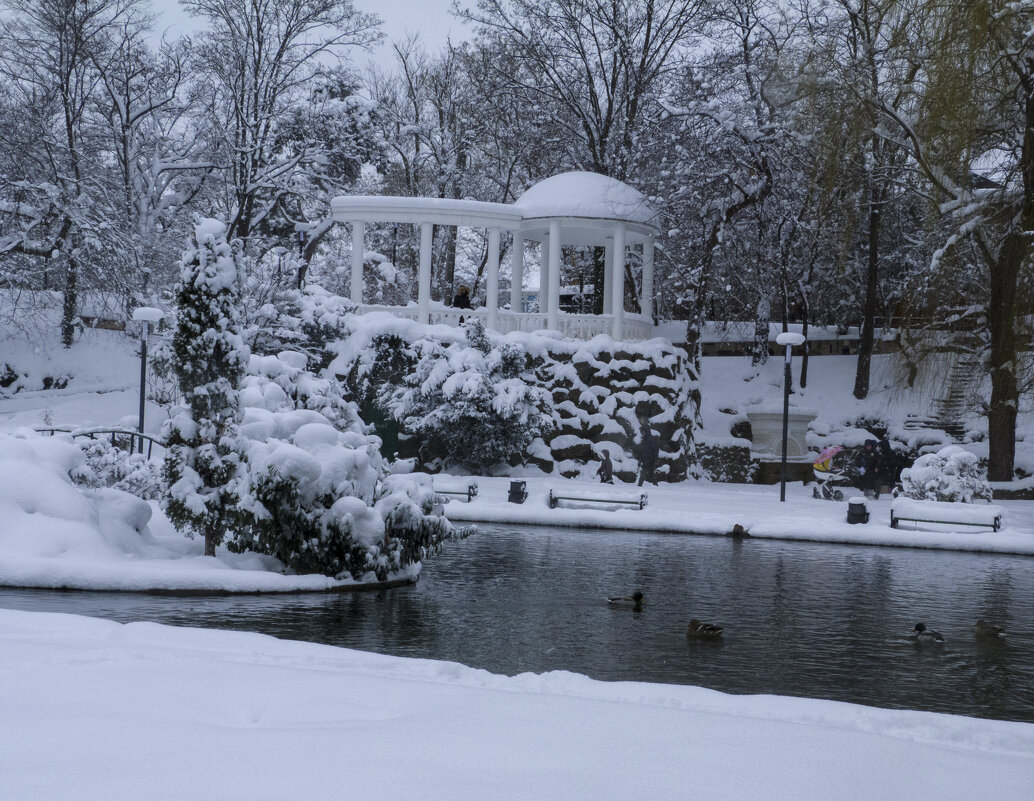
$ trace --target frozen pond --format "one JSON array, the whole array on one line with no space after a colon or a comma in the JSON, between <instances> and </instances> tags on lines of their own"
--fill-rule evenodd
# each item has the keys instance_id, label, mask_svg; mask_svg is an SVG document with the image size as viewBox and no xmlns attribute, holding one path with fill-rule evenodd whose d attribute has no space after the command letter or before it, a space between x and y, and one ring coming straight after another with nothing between
<instances>
[{"instance_id":1,"label":"frozen pond","mask_svg":"<svg viewBox=\"0 0 1034 801\"><path fill-rule=\"evenodd\" d=\"M693 684L733 693L769 693L834 699L892 708L907 708L1034 722L1034 558L948 552L721 538L485 525L471 540L450 544L445 553L428 562L418 585L376 594L210 597L173 597L0 589L0 607L93 615L122 621L149 620L171 624L248 630L396 655L451 660L505 674L566 669L600 679ZM722 642L687 642L684 631L691 617L724 624L727 634ZM944 648L918 647L905 636L917 620L945 634ZM987 644L975 639L971 626L980 617L1006 625L1010 638ZM642 613L608 608L605 596L643 590L647 603Z\"/></svg>"}]
</instances>

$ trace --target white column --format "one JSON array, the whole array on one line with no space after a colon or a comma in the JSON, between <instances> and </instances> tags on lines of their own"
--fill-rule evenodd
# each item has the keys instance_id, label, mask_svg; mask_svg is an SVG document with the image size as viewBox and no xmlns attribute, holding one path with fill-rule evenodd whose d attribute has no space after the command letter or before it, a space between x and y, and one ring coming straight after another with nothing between
<instances>
[{"instance_id":1,"label":"white column","mask_svg":"<svg viewBox=\"0 0 1034 801\"><path fill-rule=\"evenodd\" d=\"M645 317L653 319L654 282L654 262L655 240L653 236L649 236L643 241L641 295L640 304L642 313Z\"/></svg>"},{"instance_id":2,"label":"white column","mask_svg":"<svg viewBox=\"0 0 1034 801\"><path fill-rule=\"evenodd\" d=\"M613 250L613 267L611 275L612 305L613 322L612 329L612 337L620 342L623 338L624 298L625 238L625 225L622 221L615 224L615 230Z\"/></svg>"},{"instance_id":3,"label":"white column","mask_svg":"<svg viewBox=\"0 0 1034 801\"><path fill-rule=\"evenodd\" d=\"M549 226L549 274L548 286L549 292L547 318L547 328L553 330L559 330L559 311L560 277L562 265L560 227L559 220L551 220Z\"/></svg>"},{"instance_id":4,"label":"white column","mask_svg":"<svg viewBox=\"0 0 1034 801\"><path fill-rule=\"evenodd\" d=\"M548 306L548 278L550 269L549 260L550 249L549 246L549 236L547 233L542 239L540 245L540 266L539 289L539 313L546 313Z\"/></svg>"},{"instance_id":5,"label":"white column","mask_svg":"<svg viewBox=\"0 0 1034 801\"><path fill-rule=\"evenodd\" d=\"M612 269L613 253L613 237L606 237L604 247L604 267L601 274L602 280L602 285L598 288L594 290L602 294L602 314L612 314L612 294L610 290L612 284L610 273Z\"/></svg>"},{"instance_id":6,"label":"white column","mask_svg":"<svg viewBox=\"0 0 1034 801\"><path fill-rule=\"evenodd\" d=\"M513 241L511 255L511 291L510 300L511 312L521 314L522 306L523 272L525 240L519 231L514 230L513 235Z\"/></svg>"},{"instance_id":7,"label":"white column","mask_svg":"<svg viewBox=\"0 0 1034 801\"><path fill-rule=\"evenodd\" d=\"M422 324L429 324L429 311L431 276L433 223L425 222L421 226L421 232L418 281L418 322Z\"/></svg>"},{"instance_id":8,"label":"white column","mask_svg":"<svg viewBox=\"0 0 1034 801\"><path fill-rule=\"evenodd\" d=\"M352 258L350 282L350 299L357 304L362 304L362 297L364 277L365 226L365 222L360 220L351 222L352 236Z\"/></svg>"},{"instance_id":9,"label":"white column","mask_svg":"<svg viewBox=\"0 0 1034 801\"><path fill-rule=\"evenodd\" d=\"M500 251L500 228L491 226L488 230L488 243L487 266L488 275L486 304L487 312L487 328L498 331L498 282Z\"/></svg>"}]
</instances>

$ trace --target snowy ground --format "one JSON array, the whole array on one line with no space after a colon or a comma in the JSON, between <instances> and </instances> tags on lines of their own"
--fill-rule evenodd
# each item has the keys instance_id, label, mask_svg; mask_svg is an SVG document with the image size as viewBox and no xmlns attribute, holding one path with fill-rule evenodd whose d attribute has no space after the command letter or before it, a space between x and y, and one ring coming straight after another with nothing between
<instances>
[{"instance_id":1,"label":"snowy ground","mask_svg":"<svg viewBox=\"0 0 1034 801\"><path fill-rule=\"evenodd\" d=\"M637 487L628 484L602 485L598 483L549 477L527 477L529 498L521 505L506 502L510 478L476 478L480 494L470 503L450 500L445 513L453 521L554 525L703 534L729 534L738 523L753 537L1023 554L1034 555L1034 501L996 501L1004 511L1002 531L924 523L924 530L892 529L889 524L891 500L889 496L867 502L872 517L867 525L846 523L847 503L813 499L810 490L797 483L787 485L787 502L779 502L779 486L746 485L691 482L681 484ZM649 498L645 509L563 501L557 509L549 509L547 500L550 487L558 494L634 497L644 491ZM461 485L467 478L437 476L436 486Z\"/></svg>"},{"instance_id":2,"label":"snowy ground","mask_svg":"<svg viewBox=\"0 0 1034 801\"><path fill-rule=\"evenodd\" d=\"M122 624L73 616L0 610L0 797L22 801L105 799L293 799L338 797L443 800L525 799L561 801L619 799L816 799L1027 799L1034 779L1034 725L771 696L732 696L700 688L632 683L607 683L564 672L503 677L451 663L390 657L245 633L174 628L145 623Z\"/></svg>"},{"instance_id":3,"label":"snowy ground","mask_svg":"<svg viewBox=\"0 0 1034 801\"><path fill-rule=\"evenodd\" d=\"M82 458L79 448L65 437L39 436L24 430L20 435L0 434L0 585L29 587L132 591L283 592L339 590L356 585L319 575L282 575L282 565L273 558L253 553L233 554L222 546L215 557L203 556L203 539L189 539L174 529L156 502L147 502L125 492L109 489L85 490L71 483L69 473ZM420 569L417 564L392 578L397 581L416 579ZM376 583L372 573L366 580Z\"/></svg>"},{"instance_id":4,"label":"snowy ground","mask_svg":"<svg viewBox=\"0 0 1034 801\"><path fill-rule=\"evenodd\" d=\"M699 688L595 681L568 673L503 677L449 663L389 657L238 632L172 628L142 623L123 625L89 618L0 610L0 799L276 799L338 796L437 799L714 799L972 799L1027 799L1034 779L1034 726L925 713L881 710L841 703L766 696L731 696ZM0 510L0 583L133 589L175 588L256 590L321 589L328 580L271 574L259 558L220 553L217 559L201 557L201 543L177 536L159 510L103 491L84 493L45 474L46 459L33 459L42 473L27 469L8 436L0 453L8 504ZM1034 553L1034 503L1005 502L1005 529L997 534L893 531L886 525L890 501L872 502L873 522L847 526L844 505L812 500L798 484L780 505L777 487L695 484L646 488L650 500L646 510L548 509L545 496L551 485L598 492L600 484L530 476L530 499L520 506L505 502L509 479L478 479L481 495L471 504L449 503L450 518L725 534L738 522L754 536ZM76 374L67 390L27 390L0 401L0 433L37 425L124 425L135 420L137 401L133 344L93 331L72 352L21 355ZM706 409L744 407L741 359L716 369L704 387ZM808 404L854 413L840 384L843 365L830 361L829 382L814 380ZM156 431L166 413L149 406L149 430ZM705 419L720 429L729 419L705 410ZM53 442L51 470L61 468L60 443ZM887 408L899 416L906 406L891 402Z\"/></svg>"}]
</instances>

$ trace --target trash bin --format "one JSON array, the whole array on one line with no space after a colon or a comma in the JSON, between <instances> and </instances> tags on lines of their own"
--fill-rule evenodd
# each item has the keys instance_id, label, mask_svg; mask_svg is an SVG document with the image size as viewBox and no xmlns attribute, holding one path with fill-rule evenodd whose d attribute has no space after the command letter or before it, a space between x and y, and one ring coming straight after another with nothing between
<instances>
[{"instance_id":1,"label":"trash bin","mask_svg":"<svg viewBox=\"0 0 1034 801\"><path fill-rule=\"evenodd\" d=\"M522 504L527 498L526 481L522 480L512 480L509 485L508 501L512 503Z\"/></svg>"},{"instance_id":2,"label":"trash bin","mask_svg":"<svg viewBox=\"0 0 1034 801\"><path fill-rule=\"evenodd\" d=\"M848 524L853 524L868 523L870 516L867 506L867 500L863 497L857 496L851 498L848 503L847 520Z\"/></svg>"}]
</instances>

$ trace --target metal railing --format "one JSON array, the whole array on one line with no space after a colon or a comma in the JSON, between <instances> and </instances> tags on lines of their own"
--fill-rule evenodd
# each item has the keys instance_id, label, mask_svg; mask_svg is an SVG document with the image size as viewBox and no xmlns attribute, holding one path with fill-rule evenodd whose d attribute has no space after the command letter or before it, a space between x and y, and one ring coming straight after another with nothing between
<instances>
[{"instance_id":1,"label":"metal railing","mask_svg":"<svg viewBox=\"0 0 1034 801\"><path fill-rule=\"evenodd\" d=\"M93 428L39 427L33 428L37 433L48 433L52 436L57 433L69 433L73 438L82 437L87 437L91 439L96 439L98 435L110 435L112 447L118 447L117 436L130 437L130 453L135 452L139 440L139 452L143 453L144 441L148 442L147 449L147 459L151 459L153 447L156 444L163 448L167 446L165 442L159 438L132 429L99 427Z\"/></svg>"}]
</instances>

